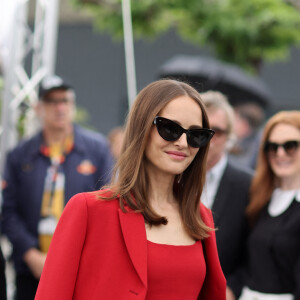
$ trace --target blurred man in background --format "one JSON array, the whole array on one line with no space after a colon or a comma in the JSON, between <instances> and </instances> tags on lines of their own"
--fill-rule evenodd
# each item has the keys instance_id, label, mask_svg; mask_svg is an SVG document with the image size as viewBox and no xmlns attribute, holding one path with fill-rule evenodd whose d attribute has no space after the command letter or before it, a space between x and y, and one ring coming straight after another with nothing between
<instances>
[{"instance_id":1,"label":"blurred man in background","mask_svg":"<svg viewBox=\"0 0 300 300\"><path fill-rule=\"evenodd\" d=\"M234 274L237 270L243 258L245 241L247 236L247 224L245 210L249 200L249 191L252 175L250 171L241 168L234 165L228 161L228 152L235 140L234 127L234 111L224 95L218 92L209 91L200 95L207 109L208 118L210 123L210 128L214 130L215 134L210 143L207 164L207 172L206 185L203 192L202 201L206 206L212 209L215 225L217 229L216 234L217 245L221 265L229 286L233 289L236 284Z\"/></svg>"},{"instance_id":2,"label":"blurred man in background","mask_svg":"<svg viewBox=\"0 0 300 300\"><path fill-rule=\"evenodd\" d=\"M45 79L40 87L39 96L39 101L36 108L36 112L42 123L42 130L30 139L22 142L8 154L3 179L3 232L13 245L13 257L16 274L16 299L33 300L52 236L59 218L67 201L76 193L95 190L109 182L113 163L108 144L104 136L84 129L73 124L75 109L75 94L73 88L61 78L54 76Z\"/></svg>"},{"instance_id":3,"label":"blurred man in background","mask_svg":"<svg viewBox=\"0 0 300 300\"><path fill-rule=\"evenodd\" d=\"M255 169L256 164L256 160L261 137L261 126L263 125L265 118L265 113L263 108L258 104L254 102L246 102L234 106L235 120L235 127L236 141L234 145L230 150L229 158L236 164L242 166L249 167L247 168Z\"/></svg>"}]
</instances>

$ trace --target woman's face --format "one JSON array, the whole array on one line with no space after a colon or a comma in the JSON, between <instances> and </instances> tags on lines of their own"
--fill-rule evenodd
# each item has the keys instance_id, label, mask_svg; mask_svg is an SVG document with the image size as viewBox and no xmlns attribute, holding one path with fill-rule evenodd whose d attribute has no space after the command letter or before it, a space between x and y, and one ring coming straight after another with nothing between
<instances>
[{"instance_id":1,"label":"woman's face","mask_svg":"<svg viewBox=\"0 0 300 300\"><path fill-rule=\"evenodd\" d=\"M300 147L297 148L293 154L289 154L285 151L283 147L278 147L277 151L267 153L271 168L275 174L279 179L292 179L300 176ZM272 130L269 136L268 142L279 144L284 144L289 141L300 141L300 131L298 128L288 124L281 123L276 125Z\"/></svg>"},{"instance_id":2,"label":"woman's face","mask_svg":"<svg viewBox=\"0 0 300 300\"><path fill-rule=\"evenodd\" d=\"M199 149L200 148L193 148L187 144L187 138L185 133L182 134L178 140L170 142L163 139L159 134L155 125L153 125L150 134L145 153L147 160L147 165L148 171L156 176L160 173L167 175L172 175L181 174L191 163L195 157ZM181 96L174 99L167 104L161 111L158 116L169 119L177 123L182 127L186 129L197 128L202 128L202 112L198 102L187 96Z\"/></svg>"}]
</instances>

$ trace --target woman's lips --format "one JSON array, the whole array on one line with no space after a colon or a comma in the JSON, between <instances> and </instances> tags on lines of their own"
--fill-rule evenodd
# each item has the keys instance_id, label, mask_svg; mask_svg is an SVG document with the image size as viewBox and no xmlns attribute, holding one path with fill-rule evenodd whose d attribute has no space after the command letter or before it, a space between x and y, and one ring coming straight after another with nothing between
<instances>
[{"instance_id":1,"label":"woman's lips","mask_svg":"<svg viewBox=\"0 0 300 300\"><path fill-rule=\"evenodd\" d=\"M185 153L176 151L167 151L167 154L174 159L179 160L183 160L188 156Z\"/></svg>"}]
</instances>

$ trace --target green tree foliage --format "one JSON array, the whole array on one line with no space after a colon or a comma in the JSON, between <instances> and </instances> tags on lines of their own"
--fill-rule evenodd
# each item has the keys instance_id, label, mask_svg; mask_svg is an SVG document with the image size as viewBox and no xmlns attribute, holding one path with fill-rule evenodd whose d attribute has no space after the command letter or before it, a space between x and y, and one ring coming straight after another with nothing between
<instances>
[{"instance_id":1,"label":"green tree foliage","mask_svg":"<svg viewBox=\"0 0 300 300\"><path fill-rule=\"evenodd\" d=\"M282 0L131 0L133 30L136 38L145 37L153 38L171 28L175 29L182 38L201 46L211 47L217 56L225 61L237 64L249 70L254 70L258 71L261 64L264 60L273 60L285 58L289 53L290 46L300 44L300 10L290 2ZM122 29L122 15L121 0L72 0L75 5L90 10L95 15L95 26L103 32L107 32L116 38L121 38L123 34Z\"/></svg>"},{"instance_id":2,"label":"green tree foliage","mask_svg":"<svg viewBox=\"0 0 300 300\"><path fill-rule=\"evenodd\" d=\"M163 2L158 0L133 0L131 4L134 33L135 37L154 37L164 32L172 26L173 22L173 14ZM115 38L123 38L122 7L122 0L71 0L76 6L81 7L90 11L94 14L96 28L103 32L108 32Z\"/></svg>"},{"instance_id":3,"label":"green tree foliage","mask_svg":"<svg viewBox=\"0 0 300 300\"><path fill-rule=\"evenodd\" d=\"M188 2L190 14L184 16L180 19L178 27L180 34L190 40L203 45L207 44L213 47L218 57L226 61L238 64L246 68L252 68L259 69L260 65L263 60L273 60L283 58L288 55L290 46L300 42L300 11L280 0L232 0L206 1L205 9L201 9L201 5L196 5L197 1L191 0ZM197 24L196 19L202 20Z\"/></svg>"}]
</instances>

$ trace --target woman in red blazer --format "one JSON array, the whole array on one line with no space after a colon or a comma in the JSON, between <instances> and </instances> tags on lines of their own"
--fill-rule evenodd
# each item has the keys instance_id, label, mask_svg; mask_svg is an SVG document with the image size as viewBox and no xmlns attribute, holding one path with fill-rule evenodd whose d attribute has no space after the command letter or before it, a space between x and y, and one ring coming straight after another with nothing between
<instances>
[{"instance_id":1,"label":"woman in red blazer","mask_svg":"<svg viewBox=\"0 0 300 300\"><path fill-rule=\"evenodd\" d=\"M128 118L122 154L116 165L114 179L107 189L91 193L78 194L69 201L60 220L53 238L35 299L39 300L104 299L191 300L199 299L210 300L225 300L226 283L219 262L216 245L211 212L200 203L200 197L204 183L206 158L210 140L214 133L209 128L207 116L198 92L185 83L172 80L160 80L149 85L140 92L131 110Z\"/></svg>"}]
</instances>

